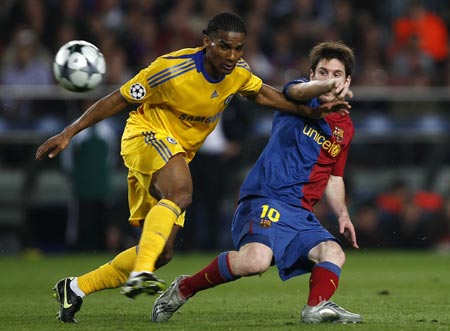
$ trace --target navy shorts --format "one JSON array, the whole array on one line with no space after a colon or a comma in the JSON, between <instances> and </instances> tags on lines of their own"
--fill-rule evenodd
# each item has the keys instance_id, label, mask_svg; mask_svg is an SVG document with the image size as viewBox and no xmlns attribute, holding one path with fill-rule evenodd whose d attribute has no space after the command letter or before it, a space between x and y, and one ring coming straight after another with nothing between
<instances>
[{"instance_id":1,"label":"navy shorts","mask_svg":"<svg viewBox=\"0 0 450 331\"><path fill-rule=\"evenodd\" d=\"M310 272L314 264L307 257L310 250L321 242L328 241L334 241L340 244L338 240L322 226L314 214L308 210L272 199L266 198L253 198L240 202L234 215L232 226L232 237L236 250L249 242L258 242L267 245L274 251L274 262L278 269L280 278L286 280L292 277Z\"/></svg>"}]
</instances>

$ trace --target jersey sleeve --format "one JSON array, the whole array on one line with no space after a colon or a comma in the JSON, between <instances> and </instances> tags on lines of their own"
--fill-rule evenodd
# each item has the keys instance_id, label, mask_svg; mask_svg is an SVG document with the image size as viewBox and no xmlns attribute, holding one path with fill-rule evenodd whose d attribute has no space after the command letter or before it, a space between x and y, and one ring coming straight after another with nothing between
<instances>
[{"instance_id":1,"label":"jersey sleeve","mask_svg":"<svg viewBox=\"0 0 450 331\"><path fill-rule=\"evenodd\" d=\"M143 69L131 79L125 83L120 87L120 92L125 99L130 103L158 103L162 102L161 97L161 93L158 93L158 88L151 88L148 82L150 78L154 75L159 73L162 69L162 62L160 58L155 61L156 62L151 63L148 67Z\"/></svg>"},{"instance_id":2,"label":"jersey sleeve","mask_svg":"<svg viewBox=\"0 0 450 331\"><path fill-rule=\"evenodd\" d=\"M339 176L343 177L346 163L348 155L348 151L349 149L348 147L342 151L339 156L332 170L331 175L335 176Z\"/></svg>"},{"instance_id":3,"label":"jersey sleeve","mask_svg":"<svg viewBox=\"0 0 450 331\"><path fill-rule=\"evenodd\" d=\"M261 78L260 78L252 73L250 68L246 61L242 59L238 62L237 67L246 75L248 75L248 78L244 85L240 88L239 92L243 97L250 95L258 93L261 88L263 83Z\"/></svg>"},{"instance_id":4,"label":"jersey sleeve","mask_svg":"<svg viewBox=\"0 0 450 331\"><path fill-rule=\"evenodd\" d=\"M146 101L150 96L150 89L147 84L148 68L143 69L136 75L120 87L120 92L127 101L131 103L141 103Z\"/></svg>"},{"instance_id":5,"label":"jersey sleeve","mask_svg":"<svg viewBox=\"0 0 450 331\"><path fill-rule=\"evenodd\" d=\"M354 128L352 123L351 125L351 120L349 120L349 122L348 126L346 130L348 134L349 135L345 144L345 146L342 151L339 155L333 168L331 174L335 176L343 176L349 152L350 145L354 135Z\"/></svg>"},{"instance_id":6,"label":"jersey sleeve","mask_svg":"<svg viewBox=\"0 0 450 331\"><path fill-rule=\"evenodd\" d=\"M291 97L290 92L289 94L289 89L292 85L296 85L296 84L308 82L309 80L305 78L300 78L295 80L294 80L285 84L282 90L282 92L286 97L289 101L296 103L305 103L305 102L297 100Z\"/></svg>"}]
</instances>

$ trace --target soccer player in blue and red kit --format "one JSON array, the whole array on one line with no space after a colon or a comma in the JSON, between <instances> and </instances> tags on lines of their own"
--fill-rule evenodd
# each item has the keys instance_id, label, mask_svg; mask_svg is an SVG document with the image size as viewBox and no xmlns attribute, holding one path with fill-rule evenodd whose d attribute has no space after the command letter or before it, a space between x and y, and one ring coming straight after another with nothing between
<instances>
[{"instance_id":1,"label":"soccer player in blue and red kit","mask_svg":"<svg viewBox=\"0 0 450 331\"><path fill-rule=\"evenodd\" d=\"M151 318L153 322L165 322L191 297L199 291L232 281L244 276L258 275L264 272L273 264L277 266L280 278L284 280L310 272L310 289L307 302L301 313L301 320L305 323L335 322L342 323L358 323L362 321L361 315L347 311L330 300L338 286L341 269L345 261L345 255L339 241L322 226L313 212L314 205L324 196L337 217L340 232L354 248L358 248L355 231L345 203L345 190L343 178L350 143L354 133L354 127L348 113L333 113L317 120L278 111L274 118L270 140L241 187L238 206L232 224L232 237L237 250L222 253L203 269L191 276L180 275L155 302ZM315 46L310 53L310 79L299 79L286 84L283 91L287 98L310 107L316 107L323 103L352 96L350 86L354 55L349 47L339 42L324 42Z\"/></svg>"}]
</instances>

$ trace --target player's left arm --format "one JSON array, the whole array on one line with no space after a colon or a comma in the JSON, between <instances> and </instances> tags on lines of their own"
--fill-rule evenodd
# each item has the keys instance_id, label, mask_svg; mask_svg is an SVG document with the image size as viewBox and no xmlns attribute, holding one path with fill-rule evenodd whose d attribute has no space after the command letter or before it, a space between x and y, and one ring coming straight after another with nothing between
<instances>
[{"instance_id":1,"label":"player's left arm","mask_svg":"<svg viewBox=\"0 0 450 331\"><path fill-rule=\"evenodd\" d=\"M71 139L79 132L103 120L116 114L125 109L128 103L121 94L119 90L116 90L96 102L90 107L76 120L66 127L59 133L51 137L38 147L35 156L35 160L40 160L47 154L49 158L53 158L67 147Z\"/></svg>"},{"instance_id":2,"label":"player's left arm","mask_svg":"<svg viewBox=\"0 0 450 331\"><path fill-rule=\"evenodd\" d=\"M345 186L344 182L343 177L339 176L335 176L331 175L328 181L327 186L325 192L325 197L329 205L338 218L339 226L339 232L344 235L344 236L354 248L359 248L357 243L355 230L348 211L345 201Z\"/></svg>"},{"instance_id":3,"label":"player's left arm","mask_svg":"<svg viewBox=\"0 0 450 331\"><path fill-rule=\"evenodd\" d=\"M347 101L341 100L323 104L317 108L311 108L304 105L292 102L286 99L282 92L275 88L264 83L258 93L247 96L248 99L261 105L267 107L315 119L323 118L330 113L340 111L348 111L351 107Z\"/></svg>"}]
</instances>

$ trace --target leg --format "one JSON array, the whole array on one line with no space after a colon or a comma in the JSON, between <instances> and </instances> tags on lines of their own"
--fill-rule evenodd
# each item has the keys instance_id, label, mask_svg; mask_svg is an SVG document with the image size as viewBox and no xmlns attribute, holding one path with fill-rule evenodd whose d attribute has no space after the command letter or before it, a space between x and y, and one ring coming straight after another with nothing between
<instances>
[{"instance_id":1,"label":"leg","mask_svg":"<svg viewBox=\"0 0 450 331\"><path fill-rule=\"evenodd\" d=\"M192 199L192 182L187 164L182 154L177 154L170 159L167 164L154 174L151 184L150 191L159 201L157 205L150 209L145 219L143 230L139 244L139 251L134 271L138 272L145 271L153 272L155 269L155 262L162 252L172 230L174 224L177 218L189 205Z\"/></svg>"},{"instance_id":2,"label":"leg","mask_svg":"<svg viewBox=\"0 0 450 331\"><path fill-rule=\"evenodd\" d=\"M304 323L336 322L341 323L358 323L362 321L361 316L347 311L329 300L335 292L338 286L341 269L345 262L345 255L341 247L337 242L331 241L325 241L312 248L308 254L308 258L317 264L311 269L310 286L310 290L307 305L303 308L301 316Z\"/></svg>"},{"instance_id":3,"label":"leg","mask_svg":"<svg viewBox=\"0 0 450 331\"><path fill-rule=\"evenodd\" d=\"M122 293L129 297L133 297L140 293L145 292L149 294L153 294L164 289L164 282L156 277L153 273L157 266L156 262L160 256L170 236L173 231L174 224L191 202L192 196L192 182L189 170L183 154L179 153L171 158L164 166L153 175L149 190L152 195L160 201L151 208L145 218L142 233L139 244L139 250L136 262L132 271L129 279L122 289ZM171 253L171 249L167 252Z\"/></svg>"},{"instance_id":4,"label":"leg","mask_svg":"<svg viewBox=\"0 0 450 331\"><path fill-rule=\"evenodd\" d=\"M84 296L99 291L106 289L118 288L126 281L135 263L137 252L137 247L135 246L124 251L119 254L111 261L90 272L78 277L68 277L60 280L54 287L54 296L61 306L57 314L57 318L62 322L67 323L76 323L75 314L80 310ZM166 264L172 259L173 253L174 243L177 233L181 227L175 224L161 256L158 258L157 265L158 268ZM67 298L70 307L64 306L64 298Z\"/></svg>"},{"instance_id":5,"label":"leg","mask_svg":"<svg viewBox=\"0 0 450 331\"><path fill-rule=\"evenodd\" d=\"M155 269L158 269L167 264L172 260L174 251L174 246L177 235L177 234L181 228L181 226L175 224L163 250L163 251L158 258L155 265Z\"/></svg>"},{"instance_id":6,"label":"leg","mask_svg":"<svg viewBox=\"0 0 450 331\"><path fill-rule=\"evenodd\" d=\"M265 272L270 266L273 255L272 250L266 245L259 243L248 243L242 247L239 251L231 251L222 253L217 257L207 266L192 276L181 275L171 285L169 289L165 292L155 301L152 312L151 320L154 322L166 322L187 300L198 292L222 284L233 281L243 276L251 276Z\"/></svg>"},{"instance_id":7,"label":"leg","mask_svg":"<svg viewBox=\"0 0 450 331\"><path fill-rule=\"evenodd\" d=\"M123 284L127 278L134 264L136 257L136 247L132 247L120 253L111 261L90 272L78 277L68 277L60 280L54 287L54 296L60 305L60 308L57 317L61 322L67 322L71 323L76 322L75 315L80 309L85 295L101 290L111 288L116 288ZM66 300L69 305L65 304Z\"/></svg>"}]
</instances>

